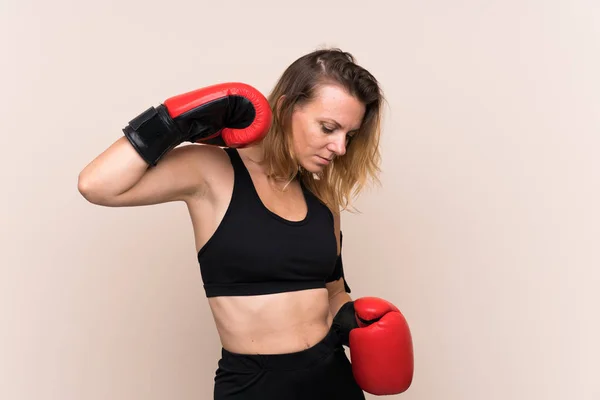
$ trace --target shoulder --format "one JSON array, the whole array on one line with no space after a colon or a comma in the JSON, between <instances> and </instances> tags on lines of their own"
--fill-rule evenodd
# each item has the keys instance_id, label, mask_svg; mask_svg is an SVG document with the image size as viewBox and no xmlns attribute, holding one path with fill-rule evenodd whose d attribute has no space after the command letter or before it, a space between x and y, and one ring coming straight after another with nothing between
<instances>
[{"instance_id":1,"label":"shoulder","mask_svg":"<svg viewBox=\"0 0 600 400\"><path fill-rule=\"evenodd\" d=\"M179 153L180 162L183 162L191 168L199 169L202 175L209 179L213 173L231 168L231 163L228 155L224 149L217 146L198 144L190 144L179 147L177 150Z\"/></svg>"},{"instance_id":2,"label":"shoulder","mask_svg":"<svg viewBox=\"0 0 600 400\"><path fill-rule=\"evenodd\" d=\"M185 144L171 151L165 159L172 165L171 173L176 175L173 179L179 178L181 175L190 177L185 179L197 182L197 187L196 196L204 197L204 195L217 185L222 185L227 182L233 180L233 172L229 156L225 150L217 146L198 144Z\"/></svg>"},{"instance_id":3,"label":"shoulder","mask_svg":"<svg viewBox=\"0 0 600 400\"><path fill-rule=\"evenodd\" d=\"M189 166L207 166L209 167L217 164L226 158L228 158L224 150L216 146L192 143L187 143L182 145L181 145L169 152L164 158L174 160L181 164L181 163L185 163Z\"/></svg>"},{"instance_id":4,"label":"shoulder","mask_svg":"<svg viewBox=\"0 0 600 400\"><path fill-rule=\"evenodd\" d=\"M191 159L187 161L193 161L196 163L208 166L217 165L225 161L229 162L229 158L224 149L217 146L193 143L183 145L177 148L177 151L181 152L186 157Z\"/></svg>"}]
</instances>

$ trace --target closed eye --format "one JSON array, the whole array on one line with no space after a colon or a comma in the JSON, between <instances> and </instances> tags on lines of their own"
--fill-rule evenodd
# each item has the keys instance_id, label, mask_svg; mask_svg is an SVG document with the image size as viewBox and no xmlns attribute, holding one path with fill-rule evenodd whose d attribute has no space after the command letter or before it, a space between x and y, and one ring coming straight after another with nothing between
<instances>
[{"instance_id":1,"label":"closed eye","mask_svg":"<svg viewBox=\"0 0 600 400\"><path fill-rule=\"evenodd\" d=\"M335 129L331 129L327 127L324 125L322 125L322 131L327 134L333 133Z\"/></svg>"},{"instance_id":2,"label":"closed eye","mask_svg":"<svg viewBox=\"0 0 600 400\"><path fill-rule=\"evenodd\" d=\"M341 126L337 121L333 120L330 121L335 125L333 127L329 127L328 122L321 122L321 126L322 132L326 134L330 134L334 132L338 129L342 127ZM346 140L349 140L353 138L358 132L360 128L355 128L355 129L348 132L347 131Z\"/></svg>"}]
</instances>

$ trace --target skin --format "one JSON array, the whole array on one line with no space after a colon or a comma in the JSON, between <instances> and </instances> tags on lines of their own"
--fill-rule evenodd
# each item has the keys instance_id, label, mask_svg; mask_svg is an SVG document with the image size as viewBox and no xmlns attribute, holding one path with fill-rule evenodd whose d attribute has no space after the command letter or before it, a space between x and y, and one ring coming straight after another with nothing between
<instances>
[{"instance_id":1,"label":"skin","mask_svg":"<svg viewBox=\"0 0 600 400\"><path fill-rule=\"evenodd\" d=\"M318 97L312 102L307 105L296 110L292 118L293 141L295 153L301 165L310 172L318 172L335 157L343 156L346 152L346 146L349 138L355 135L360 126L365 110L364 105L341 88L336 86L326 86L319 90Z\"/></svg>"},{"instance_id":2,"label":"skin","mask_svg":"<svg viewBox=\"0 0 600 400\"><path fill-rule=\"evenodd\" d=\"M197 251L201 248L213 234L224 215L231 198L233 186L233 171L229 158L222 149L212 146L181 146L169 152L156 167L150 169L123 136L81 170L77 189L90 203L112 207L125 207L181 201L187 205L192 223ZM333 317L341 305L352 299L345 293L343 279L327 284L327 288L256 296L227 296L208 298L209 304L222 345L229 351L248 354L274 354L301 351L319 342L328 333ZM313 101L295 109L292 118L293 147L299 164L309 172L319 172L335 157L342 157L346 152L347 139L359 128L365 112L364 105L340 87L331 85L321 87ZM308 210L299 182L270 182L259 162L264 151L261 143L239 150L264 206L283 218L294 221L303 219ZM335 229L339 249L340 218L338 213L334 213Z\"/></svg>"}]
</instances>

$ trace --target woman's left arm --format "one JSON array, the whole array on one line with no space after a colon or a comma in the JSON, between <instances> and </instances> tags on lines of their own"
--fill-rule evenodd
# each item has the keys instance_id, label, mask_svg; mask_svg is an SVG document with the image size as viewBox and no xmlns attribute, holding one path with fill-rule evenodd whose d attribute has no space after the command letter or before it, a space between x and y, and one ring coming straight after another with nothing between
<instances>
[{"instance_id":1,"label":"woman's left arm","mask_svg":"<svg viewBox=\"0 0 600 400\"><path fill-rule=\"evenodd\" d=\"M342 305L353 300L349 294L350 290L344 279L341 263L341 253L342 249L341 242L342 241L341 234L341 224L339 212L333 212L334 222L334 229L337 243L338 259L340 271L336 273L341 276L337 279L325 284L329 294L329 300L330 310L333 316L335 316Z\"/></svg>"},{"instance_id":2,"label":"woman's left arm","mask_svg":"<svg viewBox=\"0 0 600 400\"><path fill-rule=\"evenodd\" d=\"M398 394L404 392L412 383L414 367L412 339L408 323L398 308L388 301L375 297L362 297L354 300L348 295L351 291L345 280L341 254L343 238L340 227L339 215L334 214L335 233L338 245L338 257L335 269L326 284L329 294L329 306L333 317L332 326L338 333L341 343L350 348L353 374L361 389L371 394L380 395ZM349 336L352 330L352 344Z\"/></svg>"},{"instance_id":3,"label":"woman's left arm","mask_svg":"<svg viewBox=\"0 0 600 400\"><path fill-rule=\"evenodd\" d=\"M340 278L340 280L332 282L326 284L329 294L329 305L332 316L335 316L343 304L352 301L351 296L345 291L344 278Z\"/></svg>"}]
</instances>

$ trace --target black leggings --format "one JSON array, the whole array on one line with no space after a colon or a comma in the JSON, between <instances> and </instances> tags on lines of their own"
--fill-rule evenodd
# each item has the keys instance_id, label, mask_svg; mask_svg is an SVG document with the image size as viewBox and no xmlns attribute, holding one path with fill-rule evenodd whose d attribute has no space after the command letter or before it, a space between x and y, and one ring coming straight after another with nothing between
<instances>
[{"instance_id":1,"label":"black leggings","mask_svg":"<svg viewBox=\"0 0 600 400\"><path fill-rule=\"evenodd\" d=\"M308 400L342 400L364 400L365 396L354 380L350 363L335 331L331 329L325 338L315 345L305 350L287 354L262 355L246 354L238 354L222 349L222 357L219 361L215 377L214 400L251 400L255 399L266 400L293 400L297 399Z\"/></svg>"}]
</instances>

